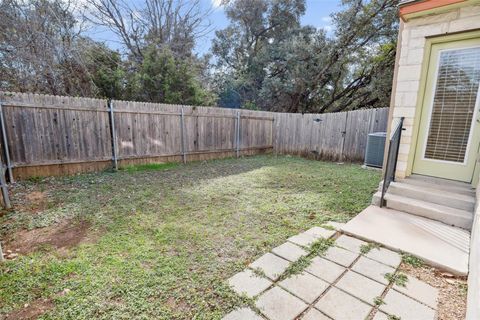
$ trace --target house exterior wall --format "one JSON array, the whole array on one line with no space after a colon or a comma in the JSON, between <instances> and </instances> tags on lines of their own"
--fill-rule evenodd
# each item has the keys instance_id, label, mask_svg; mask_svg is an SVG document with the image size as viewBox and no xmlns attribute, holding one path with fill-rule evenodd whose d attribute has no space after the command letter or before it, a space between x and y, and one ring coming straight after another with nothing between
<instances>
[{"instance_id":1,"label":"house exterior wall","mask_svg":"<svg viewBox=\"0 0 480 320\"><path fill-rule=\"evenodd\" d=\"M396 170L396 178L404 178L411 174L415 149L418 125L420 119L421 103L419 103L423 96L422 87L422 78L428 63L427 48L427 39L431 37L461 33L480 29L480 3L474 5L470 4L464 7L453 9L447 12L414 18L402 23L401 34L399 38L401 42L398 61L392 94L390 114L392 119L405 117L404 124L405 129L402 134Z\"/></svg>"}]
</instances>

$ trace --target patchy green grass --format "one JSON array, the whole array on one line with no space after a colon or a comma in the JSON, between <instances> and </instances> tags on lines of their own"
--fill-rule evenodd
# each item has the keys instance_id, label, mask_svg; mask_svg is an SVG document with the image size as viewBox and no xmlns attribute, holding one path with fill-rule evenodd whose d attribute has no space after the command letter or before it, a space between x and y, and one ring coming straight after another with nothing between
<instances>
[{"instance_id":1,"label":"patchy green grass","mask_svg":"<svg viewBox=\"0 0 480 320\"><path fill-rule=\"evenodd\" d=\"M37 179L15 184L12 196L17 210L2 215L2 237L13 238L21 229L51 228L64 222L88 221L89 225L87 240L67 250L46 247L0 265L0 317L41 299L51 299L54 307L40 317L47 319L218 319L235 306L252 304L246 299L236 295L225 285L225 280L246 267L249 263L298 232L331 220L346 221L367 206L380 179L380 173L361 169L359 165L337 164L284 156L260 156L249 158L190 163L186 165L156 166L144 168L60 178ZM29 195L38 191L45 198L29 202ZM318 244L319 253L330 244Z\"/></svg>"},{"instance_id":2,"label":"patchy green grass","mask_svg":"<svg viewBox=\"0 0 480 320\"><path fill-rule=\"evenodd\" d=\"M130 173L139 171L154 170L165 170L173 168L179 166L179 163L147 163L149 164L136 165L132 165L121 167L120 166L120 170L124 170Z\"/></svg>"}]
</instances>

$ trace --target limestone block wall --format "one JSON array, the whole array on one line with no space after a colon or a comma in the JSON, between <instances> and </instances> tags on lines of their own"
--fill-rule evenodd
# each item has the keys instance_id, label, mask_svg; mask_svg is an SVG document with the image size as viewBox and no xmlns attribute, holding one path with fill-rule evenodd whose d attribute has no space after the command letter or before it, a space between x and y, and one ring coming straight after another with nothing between
<instances>
[{"instance_id":1,"label":"limestone block wall","mask_svg":"<svg viewBox=\"0 0 480 320\"><path fill-rule=\"evenodd\" d=\"M454 33L474 30L480 28L480 5L472 5L464 8L458 8L452 11L444 13L415 18L404 23L401 38L401 43L397 68L396 79L396 84L393 91L394 96L392 102L391 110L393 119L401 117L405 117L404 126L405 129L402 134L401 143L399 150L396 175L399 178L403 178L410 174L411 168L408 167L409 156L414 152L412 145L413 128L415 117L425 50L427 37L445 35Z\"/></svg>"}]
</instances>

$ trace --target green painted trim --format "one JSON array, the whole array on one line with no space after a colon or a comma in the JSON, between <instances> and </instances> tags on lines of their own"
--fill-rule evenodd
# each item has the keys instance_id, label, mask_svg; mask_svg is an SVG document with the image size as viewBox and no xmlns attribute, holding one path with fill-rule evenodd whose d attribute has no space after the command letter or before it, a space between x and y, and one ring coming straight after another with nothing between
<instances>
[{"instance_id":1,"label":"green painted trim","mask_svg":"<svg viewBox=\"0 0 480 320\"><path fill-rule=\"evenodd\" d=\"M431 9L417 12L403 15L403 19L407 22L413 19L418 18L430 15L436 15L444 13L455 10L461 8L475 5L480 4L480 0L466 0L468 1L456 3L444 6Z\"/></svg>"},{"instance_id":2,"label":"green painted trim","mask_svg":"<svg viewBox=\"0 0 480 320\"><path fill-rule=\"evenodd\" d=\"M480 30L458 33L448 35L427 37L424 49L424 53L422 65L419 88L417 96L417 101L412 130L412 136L407 160L406 177L412 174L414 160L418 142L418 137L420 128L420 124L423 102L424 104L426 81L430 64L430 58L432 47L435 44L452 42L473 39L480 38ZM475 173L473 179L478 178L479 174ZM480 171L478 164L474 171Z\"/></svg>"}]
</instances>

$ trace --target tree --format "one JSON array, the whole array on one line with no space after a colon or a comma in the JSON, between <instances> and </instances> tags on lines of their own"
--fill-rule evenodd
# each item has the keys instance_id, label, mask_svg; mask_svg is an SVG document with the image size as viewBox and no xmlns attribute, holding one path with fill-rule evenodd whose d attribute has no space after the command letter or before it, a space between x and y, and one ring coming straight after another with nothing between
<instances>
[{"instance_id":1,"label":"tree","mask_svg":"<svg viewBox=\"0 0 480 320\"><path fill-rule=\"evenodd\" d=\"M328 36L324 30L318 30L312 27L301 27L298 20L304 11L304 3L299 1L258 1L256 11L244 1L238 0L229 4L234 12L229 16L231 23L229 27L217 33L213 45L213 52L217 58L218 90L221 94L224 87L220 82L229 83L228 88L234 87L242 98L242 105L252 101L263 109L268 110L294 112L331 112L363 108L380 107L388 103L394 65L397 31L397 0L343 0L343 11L333 15L335 30L334 36ZM255 14L264 10L266 14ZM281 25L282 17L287 17ZM270 6L278 9L269 10Z\"/></svg>"},{"instance_id":2,"label":"tree","mask_svg":"<svg viewBox=\"0 0 480 320\"><path fill-rule=\"evenodd\" d=\"M177 59L171 50L167 48L159 50L154 45L144 51L144 57L137 71L129 74L127 81L126 93L129 98L135 100L178 104L201 105L206 105L211 104L212 100L208 92L202 88L197 78L198 70L201 66L195 65L195 61L183 60Z\"/></svg>"}]
</instances>

